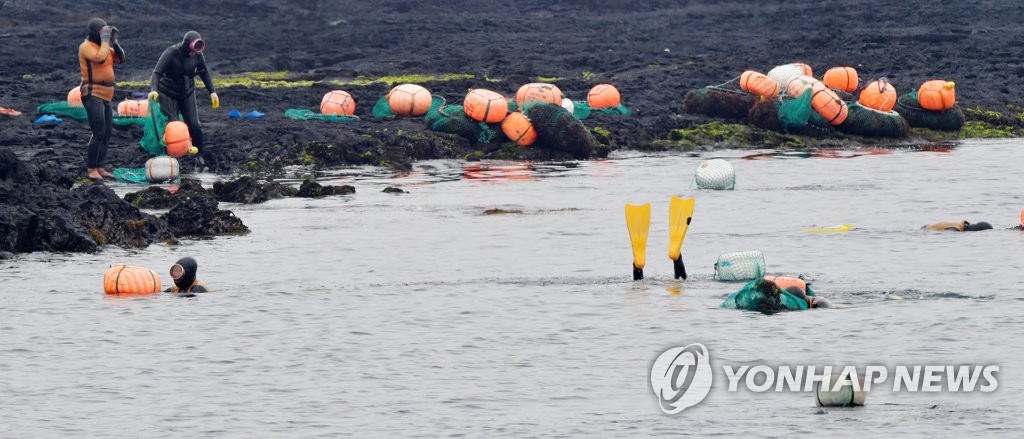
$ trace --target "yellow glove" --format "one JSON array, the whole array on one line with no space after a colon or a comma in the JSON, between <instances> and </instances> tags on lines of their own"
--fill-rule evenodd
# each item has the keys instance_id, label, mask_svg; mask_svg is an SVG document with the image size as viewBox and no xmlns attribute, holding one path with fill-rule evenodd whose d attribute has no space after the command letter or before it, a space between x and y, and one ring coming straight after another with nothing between
<instances>
[{"instance_id":1,"label":"yellow glove","mask_svg":"<svg viewBox=\"0 0 1024 439\"><path fill-rule=\"evenodd\" d=\"M219 98L216 92L210 94L211 104L211 105L213 109L218 109L220 105Z\"/></svg>"},{"instance_id":2,"label":"yellow glove","mask_svg":"<svg viewBox=\"0 0 1024 439\"><path fill-rule=\"evenodd\" d=\"M149 100L155 101L158 100L159 96L158 92L156 91L150 91L148 95Z\"/></svg>"}]
</instances>

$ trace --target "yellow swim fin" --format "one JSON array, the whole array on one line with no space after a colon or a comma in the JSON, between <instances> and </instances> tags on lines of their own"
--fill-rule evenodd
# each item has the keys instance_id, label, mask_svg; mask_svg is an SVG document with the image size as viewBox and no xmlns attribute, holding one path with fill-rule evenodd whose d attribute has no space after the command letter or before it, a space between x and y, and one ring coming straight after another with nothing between
<instances>
[{"instance_id":1,"label":"yellow swim fin","mask_svg":"<svg viewBox=\"0 0 1024 439\"><path fill-rule=\"evenodd\" d=\"M634 280L643 279L643 269L645 265L647 237L649 233L651 204L638 205L625 204L625 209L626 223L630 238L633 252L633 268Z\"/></svg>"},{"instance_id":2,"label":"yellow swim fin","mask_svg":"<svg viewBox=\"0 0 1024 439\"><path fill-rule=\"evenodd\" d=\"M842 233L857 229L855 225L849 224L842 224L831 227L815 229L809 229L805 232L812 233Z\"/></svg>"},{"instance_id":3,"label":"yellow swim fin","mask_svg":"<svg viewBox=\"0 0 1024 439\"><path fill-rule=\"evenodd\" d=\"M686 279L687 277L681 256L681 247L691 221L693 213L695 201L694 197L685 198L685 199L672 196L670 201L669 216L669 240L668 257L674 262L675 276L676 279Z\"/></svg>"}]
</instances>

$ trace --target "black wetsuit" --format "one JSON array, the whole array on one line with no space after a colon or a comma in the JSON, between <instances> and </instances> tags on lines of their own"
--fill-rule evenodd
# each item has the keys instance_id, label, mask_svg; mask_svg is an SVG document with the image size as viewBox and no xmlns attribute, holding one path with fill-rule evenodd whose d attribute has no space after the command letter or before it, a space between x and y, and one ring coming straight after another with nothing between
<instances>
[{"instance_id":1,"label":"black wetsuit","mask_svg":"<svg viewBox=\"0 0 1024 439\"><path fill-rule=\"evenodd\" d=\"M169 46L161 55L151 78L151 89L159 93L159 103L163 113L171 120L177 120L180 112L182 122L188 126L193 145L202 151L204 147L204 140L199 119L195 96L194 78L199 75L209 93L215 93L212 78L207 69L204 56L200 53L190 56L189 44L198 37L198 33L188 32L182 43ZM189 39L194 34L195 38Z\"/></svg>"}]
</instances>

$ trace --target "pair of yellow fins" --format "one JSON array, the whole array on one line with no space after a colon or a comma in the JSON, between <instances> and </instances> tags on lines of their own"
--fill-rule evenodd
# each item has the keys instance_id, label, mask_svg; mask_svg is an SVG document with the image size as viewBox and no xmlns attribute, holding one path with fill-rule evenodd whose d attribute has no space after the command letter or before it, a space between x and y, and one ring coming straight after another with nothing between
<instances>
[{"instance_id":1,"label":"pair of yellow fins","mask_svg":"<svg viewBox=\"0 0 1024 439\"><path fill-rule=\"evenodd\" d=\"M687 275L681 256L681 247L693 214L695 199L672 196L669 208L669 241L668 258L674 262L675 279L686 279ZM647 238L650 226L651 204L647 203L642 205L625 204L625 210L626 222L633 250L633 270L634 280L643 279L643 270L646 260L646 250Z\"/></svg>"}]
</instances>

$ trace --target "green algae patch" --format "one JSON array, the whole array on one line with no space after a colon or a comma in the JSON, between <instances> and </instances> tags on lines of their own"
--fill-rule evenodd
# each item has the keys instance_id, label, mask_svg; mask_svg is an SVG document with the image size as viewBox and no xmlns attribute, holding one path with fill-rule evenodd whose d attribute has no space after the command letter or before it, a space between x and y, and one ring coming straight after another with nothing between
<instances>
[{"instance_id":1,"label":"green algae patch","mask_svg":"<svg viewBox=\"0 0 1024 439\"><path fill-rule=\"evenodd\" d=\"M390 76L385 76L373 78L369 77L359 77L348 80L330 80L326 82L332 85L343 86L366 86L375 83L382 83L390 85L409 83L417 84L430 82L463 80L475 78L476 76L471 74L457 73L451 73L447 74L434 75L420 74L414 74Z\"/></svg>"},{"instance_id":2,"label":"green algae patch","mask_svg":"<svg viewBox=\"0 0 1024 439\"><path fill-rule=\"evenodd\" d=\"M999 126L980 120L973 120L965 122L959 133L961 138L1003 138L1018 137L1019 133L1013 127L1007 126Z\"/></svg>"},{"instance_id":3,"label":"green algae patch","mask_svg":"<svg viewBox=\"0 0 1024 439\"><path fill-rule=\"evenodd\" d=\"M668 141L673 143L679 149L689 150L703 145L718 144L724 144L734 147L739 147L750 142L751 128L747 125L732 123L725 123L716 121L696 125L688 128L676 129L670 131L667 136Z\"/></svg>"}]
</instances>

